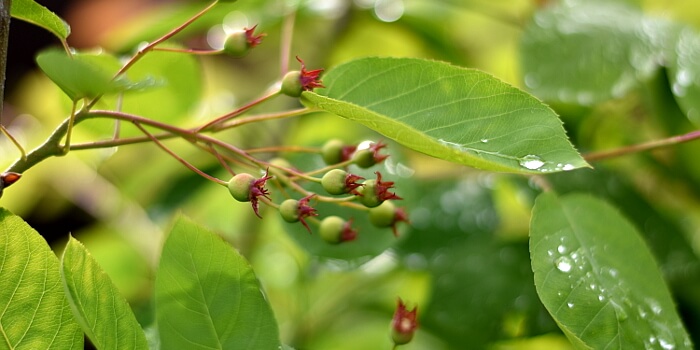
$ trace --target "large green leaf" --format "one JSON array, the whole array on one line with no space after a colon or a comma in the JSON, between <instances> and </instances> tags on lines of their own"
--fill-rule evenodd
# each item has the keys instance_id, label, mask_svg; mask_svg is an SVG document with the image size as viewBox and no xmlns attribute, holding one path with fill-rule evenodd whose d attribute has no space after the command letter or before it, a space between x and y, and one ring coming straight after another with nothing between
<instances>
[{"instance_id":1,"label":"large green leaf","mask_svg":"<svg viewBox=\"0 0 700 350\"><path fill-rule=\"evenodd\" d=\"M179 217L165 242L156 279L155 293L156 315L162 348L169 349L181 348L186 344L188 349L277 349L280 345L276 320L262 292L258 281L248 263L233 249L219 237L187 219Z\"/></svg>"},{"instance_id":2,"label":"large green leaf","mask_svg":"<svg viewBox=\"0 0 700 350\"><path fill-rule=\"evenodd\" d=\"M61 41L65 41L70 33L70 28L68 24L55 14L43 6L37 3L33 0L13 0L11 3L11 16L44 28L58 37Z\"/></svg>"},{"instance_id":3,"label":"large green leaf","mask_svg":"<svg viewBox=\"0 0 700 350\"><path fill-rule=\"evenodd\" d=\"M691 348L690 340L676 311L674 303L651 253L633 226L612 207L604 202L588 195L570 195L559 197L552 193L544 193L537 199L532 217L530 248L536 288L541 300L567 336L578 349L601 349L605 348L626 349L654 348L673 349Z\"/></svg>"},{"instance_id":4,"label":"large green leaf","mask_svg":"<svg viewBox=\"0 0 700 350\"><path fill-rule=\"evenodd\" d=\"M335 67L323 79L327 88L303 93L303 100L307 104L358 122L410 148L435 157L487 170L523 173L535 173L568 170L588 166L568 140L560 121L552 110L533 97L483 72L458 67L445 63L418 59L398 58L363 58Z\"/></svg>"},{"instance_id":5,"label":"large green leaf","mask_svg":"<svg viewBox=\"0 0 700 350\"><path fill-rule=\"evenodd\" d=\"M645 17L640 10L626 5L612 2L575 1L549 7L535 14L533 21L527 27L522 39L522 57L525 83L535 95L546 100L589 105L615 97L620 97L637 86L640 80L648 78L665 60L672 51L679 26L657 19Z\"/></svg>"},{"instance_id":6,"label":"large green leaf","mask_svg":"<svg viewBox=\"0 0 700 350\"><path fill-rule=\"evenodd\" d=\"M0 278L2 284L0 294L0 348L7 349L83 349L83 336L79 325L75 322L61 285L58 260L41 236L21 219L4 209L0 208Z\"/></svg>"},{"instance_id":7,"label":"large green leaf","mask_svg":"<svg viewBox=\"0 0 700 350\"><path fill-rule=\"evenodd\" d=\"M62 257L61 266L62 278L67 297L75 315L83 330L98 349L148 349L145 336L130 307L94 259L80 242L70 236Z\"/></svg>"},{"instance_id":8,"label":"large green leaf","mask_svg":"<svg viewBox=\"0 0 700 350\"><path fill-rule=\"evenodd\" d=\"M696 125L700 125L700 84L700 36L693 30L689 28L682 32L678 41L676 51L676 60L670 65L670 81L672 85L672 90L679 104L686 114L690 121Z\"/></svg>"},{"instance_id":9,"label":"large green leaf","mask_svg":"<svg viewBox=\"0 0 700 350\"><path fill-rule=\"evenodd\" d=\"M112 56L104 55L78 54L68 56L63 50L55 49L50 49L40 53L35 60L44 73L66 93L71 100L76 101L82 98L93 98L105 93L117 91L122 84L117 80L112 79L119 67L118 62Z\"/></svg>"},{"instance_id":10,"label":"large green leaf","mask_svg":"<svg viewBox=\"0 0 700 350\"><path fill-rule=\"evenodd\" d=\"M491 177L487 184L483 177L472 176L456 181L426 181L416 184L416 192L424 194L418 198L408 199L407 207L411 215L411 227L404 240L400 242L396 250L397 254L408 268L429 271L431 276L431 297L428 306L419 310L422 328L434 333L451 344L462 344L453 348L484 349L498 339L507 339L516 335L521 337L548 333L556 330L556 326L538 299L533 283L533 274L529 267L529 258L525 228L519 241L503 241L500 234L504 218L500 217L494 206ZM518 320L520 329L516 331L512 329L512 320Z\"/></svg>"}]
</instances>

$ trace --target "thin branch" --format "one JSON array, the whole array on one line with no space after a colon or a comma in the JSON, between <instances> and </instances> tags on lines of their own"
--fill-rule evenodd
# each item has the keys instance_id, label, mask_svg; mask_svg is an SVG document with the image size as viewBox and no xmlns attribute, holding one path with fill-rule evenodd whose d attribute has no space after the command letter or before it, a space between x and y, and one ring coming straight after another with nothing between
<instances>
[{"instance_id":1,"label":"thin branch","mask_svg":"<svg viewBox=\"0 0 700 350\"><path fill-rule=\"evenodd\" d=\"M700 139L700 130L696 130L688 133L667 138L634 145L626 146L611 150L589 153L583 156L585 160L590 162L613 158L633 153L636 153L645 151L674 145L698 139Z\"/></svg>"},{"instance_id":2,"label":"thin branch","mask_svg":"<svg viewBox=\"0 0 700 350\"><path fill-rule=\"evenodd\" d=\"M253 107L273 97L277 96L281 92L278 90L273 92L259 98L233 111L215 119L211 121L196 129L194 133L199 133L208 129L217 124L224 122L241 114Z\"/></svg>"},{"instance_id":3,"label":"thin branch","mask_svg":"<svg viewBox=\"0 0 700 350\"><path fill-rule=\"evenodd\" d=\"M221 185L226 186L227 182L205 173L199 169L195 166L188 162L172 151L163 144L142 126L138 122L134 122L135 126L141 130L145 134L150 137L153 142L167 153L177 160L186 167L201 176L209 180Z\"/></svg>"},{"instance_id":4,"label":"thin branch","mask_svg":"<svg viewBox=\"0 0 700 350\"><path fill-rule=\"evenodd\" d=\"M215 127L212 127L211 130L218 131L228 129L242 125L252 123L269 120L283 119L303 115L314 111L310 108L301 108L294 110L274 113L255 115L247 117L243 117Z\"/></svg>"},{"instance_id":5,"label":"thin branch","mask_svg":"<svg viewBox=\"0 0 700 350\"><path fill-rule=\"evenodd\" d=\"M22 159L25 160L27 159L27 155L26 152L19 142L11 134L1 123L0 126L0 130L16 147L20 152L21 154ZM0 103L0 108L2 108L2 103Z\"/></svg>"},{"instance_id":6,"label":"thin branch","mask_svg":"<svg viewBox=\"0 0 700 350\"><path fill-rule=\"evenodd\" d=\"M297 9L296 5L294 5L294 8L290 10L285 16L283 20L281 37L280 60L280 66L281 78L288 72L289 68L289 59L291 55L291 49L293 37L294 27Z\"/></svg>"},{"instance_id":7,"label":"thin branch","mask_svg":"<svg viewBox=\"0 0 700 350\"><path fill-rule=\"evenodd\" d=\"M179 53L183 53L195 55L215 55L220 54L224 51L222 50L210 50L188 49L168 48L162 47L156 47L151 50L156 51L172 52Z\"/></svg>"},{"instance_id":8,"label":"thin branch","mask_svg":"<svg viewBox=\"0 0 700 350\"><path fill-rule=\"evenodd\" d=\"M62 146L64 154L66 154L69 152L73 128L75 124L77 105L78 101L73 101L69 118L68 124L68 128L67 130L65 143L63 147Z\"/></svg>"},{"instance_id":9,"label":"thin branch","mask_svg":"<svg viewBox=\"0 0 700 350\"><path fill-rule=\"evenodd\" d=\"M214 0L212 3L198 13L193 16L182 24L172 30L158 39L150 43L138 51L115 75L116 77L122 74L127 70L134 64L143 57L144 54L151 50L157 45L169 39L183 30L192 23L214 7L218 2L218 0Z\"/></svg>"}]
</instances>

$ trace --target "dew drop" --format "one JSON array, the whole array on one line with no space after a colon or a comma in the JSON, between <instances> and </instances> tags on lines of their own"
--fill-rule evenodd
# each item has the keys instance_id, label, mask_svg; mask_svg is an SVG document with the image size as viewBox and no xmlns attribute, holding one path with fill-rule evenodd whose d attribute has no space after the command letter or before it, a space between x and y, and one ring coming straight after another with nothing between
<instances>
[{"instance_id":1,"label":"dew drop","mask_svg":"<svg viewBox=\"0 0 700 350\"><path fill-rule=\"evenodd\" d=\"M520 160L520 165L526 168L531 170L535 170L541 168L545 163L538 156L532 155L527 155L521 159Z\"/></svg>"},{"instance_id":2,"label":"dew drop","mask_svg":"<svg viewBox=\"0 0 700 350\"><path fill-rule=\"evenodd\" d=\"M562 168L563 171L570 171L576 168L575 167L575 166L571 164L565 164Z\"/></svg>"},{"instance_id":3,"label":"dew drop","mask_svg":"<svg viewBox=\"0 0 700 350\"><path fill-rule=\"evenodd\" d=\"M557 269L561 271L566 273L570 272L573 266L571 261L568 257L562 256L555 260L555 265Z\"/></svg>"},{"instance_id":4,"label":"dew drop","mask_svg":"<svg viewBox=\"0 0 700 350\"><path fill-rule=\"evenodd\" d=\"M574 307L574 303L572 302L568 302L567 305L569 309L570 307L570 309Z\"/></svg>"},{"instance_id":5,"label":"dew drop","mask_svg":"<svg viewBox=\"0 0 700 350\"><path fill-rule=\"evenodd\" d=\"M489 141L488 139L484 138L483 138L479 141L483 143L488 143Z\"/></svg>"},{"instance_id":6,"label":"dew drop","mask_svg":"<svg viewBox=\"0 0 700 350\"><path fill-rule=\"evenodd\" d=\"M598 295L598 300L602 302L603 301L605 300L605 297L602 295Z\"/></svg>"},{"instance_id":7,"label":"dew drop","mask_svg":"<svg viewBox=\"0 0 700 350\"><path fill-rule=\"evenodd\" d=\"M567 252L567 248L565 246L561 245L560 244L557 248L557 251L561 254L565 254Z\"/></svg>"},{"instance_id":8,"label":"dew drop","mask_svg":"<svg viewBox=\"0 0 700 350\"><path fill-rule=\"evenodd\" d=\"M525 83L527 87L531 89L535 89L539 88L541 84L540 81L539 76L534 73L530 73L525 75Z\"/></svg>"},{"instance_id":9,"label":"dew drop","mask_svg":"<svg viewBox=\"0 0 700 350\"><path fill-rule=\"evenodd\" d=\"M675 349L675 345L672 343L664 339L659 337L658 340L659 344L662 348L667 350L671 350Z\"/></svg>"}]
</instances>

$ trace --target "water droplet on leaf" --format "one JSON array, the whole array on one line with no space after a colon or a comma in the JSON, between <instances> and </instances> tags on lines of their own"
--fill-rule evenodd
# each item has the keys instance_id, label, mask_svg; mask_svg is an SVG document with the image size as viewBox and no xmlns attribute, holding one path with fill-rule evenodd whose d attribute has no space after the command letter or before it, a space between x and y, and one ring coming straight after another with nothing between
<instances>
[{"instance_id":1,"label":"water droplet on leaf","mask_svg":"<svg viewBox=\"0 0 700 350\"><path fill-rule=\"evenodd\" d=\"M570 272L573 266L571 261L568 257L562 256L555 260L555 265L557 269L561 271L566 273Z\"/></svg>"},{"instance_id":2,"label":"water droplet on leaf","mask_svg":"<svg viewBox=\"0 0 700 350\"><path fill-rule=\"evenodd\" d=\"M531 170L535 170L541 168L545 163L538 156L532 155L527 155L520 160L520 165L526 168Z\"/></svg>"}]
</instances>

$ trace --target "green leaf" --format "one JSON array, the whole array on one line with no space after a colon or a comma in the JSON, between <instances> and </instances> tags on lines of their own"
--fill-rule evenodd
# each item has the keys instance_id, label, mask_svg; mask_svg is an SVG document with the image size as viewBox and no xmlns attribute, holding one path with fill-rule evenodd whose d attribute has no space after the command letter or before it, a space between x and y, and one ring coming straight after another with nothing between
<instances>
[{"instance_id":1,"label":"green leaf","mask_svg":"<svg viewBox=\"0 0 700 350\"><path fill-rule=\"evenodd\" d=\"M258 281L248 263L239 254L220 238L186 218L179 217L165 242L156 279L155 294L156 314L162 349L180 348L185 343L189 349L277 349L280 345L277 326L273 313L262 292Z\"/></svg>"},{"instance_id":2,"label":"green leaf","mask_svg":"<svg viewBox=\"0 0 700 350\"><path fill-rule=\"evenodd\" d=\"M58 37L61 41L65 41L70 33L70 26L58 16L43 6L37 3L33 0L13 0L11 3L11 16L18 19L28 22L41 27L49 31Z\"/></svg>"},{"instance_id":3,"label":"green leaf","mask_svg":"<svg viewBox=\"0 0 700 350\"><path fill-rule=\"evenodd\" d=\"M670 80L673 94L690 121L696 125L700 126L700 84L700 36L693 30L689 28L682 32L678 41L676 51L676 60L670 65Z\"/></svg>"},{"instance_id":4,"label":"green leaf","mask_svg":"<svg viewBox=\"0 0 700 350\"><path fill-rule=\"evenodd\" d=\"M626 5L609 2L590 2L577 1L549 7L535 14L533 21L528 25L523 36L521 48L525 83L535 95L545 100L588 105L623 96L652 74L671 54L679 26L666 21L645 17L640 10Z\"/></svg>"},{"instance_id":5,"label":"green leaf","mask_svg":"<svg viewBox=\"0 0 700 350\"><path fill-rule=\"evenodd\" d=\"M5 209L0 208L0 276L2 276L2 286L0 294L0 344L11 349L83 349L83 334L73 317L61 286L58 260L42 237L21 219Z\"/></svg>"},{"instance_id":6,"label":"green leaf","mask_svg":"<svg viewBox=\"0 0 700 350\"><path fill-rule=\"evenodd\" d=\"M113 64L113 57L105 55L75 54L71 57L61 50L57 49L50 49L40 53L35 60L44 73L66 93L71 100L76 101L82 98L93 98L105 93L118 91L122 82L112 79L119 67Z\"/></svg>"},{"instance_id":7,"label":"green leaf","mask_svg":"<svg viewBox=\"0 0 700 350\"><path fill-rule=\"evenodd\" d=\"M400 259L408 269L429 270L432 282L429 306L418 310L422 328L435 334L450 344L469 344L468 349L485 349L497 339L507 339L515 336L522 337L555 332L556 327L537 297L533 282L533 274L529 266L528 248L525 239L505 242L501 237L500 227L503 222L494 208L492 183L485 183L481 176L470 176L457 181L425 181L416 184L416 192L423 194L405 205L410 209L411 228L395 250ZM518 319L519 329L513 330L512 321Z\"/></svg>"},{"instance_id":8,"label":"green leaf","mask_svg":"<svg viewBox=\"0 0 700 350\"><path fill-rule=\"evenodd\" d=\"M307 104L358 122L412 149L439 158L487 170L521 173L536 173L567 170L588 166L569 142L559 119L552 110L533 97L483 72L453 66L446 63L418 59L396 58L365 58L346 63L331 70L322 79L327 88L303 93L303 100Z\"/></svg>"},{"instance_id":9,"label":"green leaf","mask_svg":"<svg viewBox=\"0 0 700 350\"><path fill-rule=\"evenodd\" d=\"M634 227L612 207L604 202L588 195L570 195L559 197L552 193L544 193L536 200L531 226L530 250L537 291L544 305L573 344L580 349L635 349L655 347L679 349L691 348L690 340L676 311L674 303L652 255Z\"/></svg>"},{"instance_id":10,"label":"green leaf","mask_svg":"<svg viewBox=\"0 0 700 350\"><path fill-rule=\"evenodd\" d=\"M109 278L81 243L71 236L62 256L61 267L63 285L74 314L85 332L95 346L99 349L149 349L144 333L126 301L120 294Z\"/></svg>"}]
</instances>

